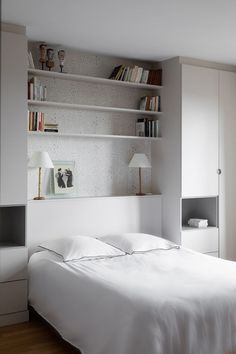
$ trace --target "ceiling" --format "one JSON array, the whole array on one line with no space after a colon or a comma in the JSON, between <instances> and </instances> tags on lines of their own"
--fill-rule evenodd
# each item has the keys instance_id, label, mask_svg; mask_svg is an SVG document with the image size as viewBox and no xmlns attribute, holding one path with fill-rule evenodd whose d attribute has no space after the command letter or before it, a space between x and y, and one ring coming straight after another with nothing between
<instances>
[{"instance_id":1,"label":"ceiling","mask_svg":"<svg viewBox=\"0 0 236 354\"><path fill-rule=\"evenodd\" d=\"M184 56L231 64L236 64L236 0L111 0L2 0L2 21L26 26L27 35L31 40L44 41L68 47L72 47L87 51L140 59L159 60L176 56Z\"/></svg>"}]
</instances>

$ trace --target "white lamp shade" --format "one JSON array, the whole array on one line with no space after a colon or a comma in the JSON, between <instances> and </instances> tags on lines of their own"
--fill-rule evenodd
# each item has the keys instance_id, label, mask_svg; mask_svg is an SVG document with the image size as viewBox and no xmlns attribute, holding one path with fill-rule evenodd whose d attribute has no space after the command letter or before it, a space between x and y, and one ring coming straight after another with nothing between
<instances>
[{"instance_id":1,"label":"white lamp shade","mask_svg":"<svg viewBox=\"0 0 236 354\"><path fill-rule=\"evenodd\" d=\"M28 164L29 167L42 168L53 168L54 166L50 157L48 153L46 152L36 151L38 152L34 152L31 157Z\"/></svg>"},{"instance_id":2,"label":"white lamp shade","mask_svg":"<svg viewBox=\"0 0 236 354\"><path fill-rule=\"evenodd\" d=\"M135 153L132 158L130 162L129 163L129 167L140 168L151 168L151 166L150 162L145 154L139 153Z\"/></svg>"}]
</instances>

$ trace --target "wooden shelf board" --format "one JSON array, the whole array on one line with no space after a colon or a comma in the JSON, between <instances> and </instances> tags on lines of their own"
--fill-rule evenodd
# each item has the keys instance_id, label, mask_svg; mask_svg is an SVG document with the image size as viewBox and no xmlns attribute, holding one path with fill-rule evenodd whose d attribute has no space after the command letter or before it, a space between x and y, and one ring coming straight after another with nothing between
<instances>
[{"instance_id":1,"label":"wooden shelf board","mask_svg":"<svg viewBox=\"0 0 236 354\"><path fill-rule=\"evenodd\" d=\"M57 133L43 132L29 131L28 134L30 136L36 136L45 137L49 136L58 137L63 137L82 138L96 138L115 139L125 139L138 140L142 140L157 141L161 139L160 137L148 137L130 136L116 135L96 134L85 134L65 133Z\"/></svg>"},{"instance_id":2,"label":"wooden shelf board","mask_svg":"<svg viewBox=\"0 0 236 354\"><path fill-rule=\"evenodd\" d=\"M32 106L52 107L59 108L71 109L84 110L95 111L110 112L123 113L127 113L143 115L149 115L154 116L159 115L163 112L147 111L140 110L125 108L111 107L92 105L77 104L58 102L50 101L46 101L28 100L28 104Z\"/></svg>"},{"instance_id":3,"label":"wooden shelf board","mask_svg":"<svg viewBox=\"0 0 236 354\"><path fill-rule=\"evenodd\" d=\"M106 85L120 86L133 88L142 89L154 90L158 90L162 88L162 86L139 83L127 82L125 81L113 80L105 78L95 77L84 75L75 74L63 73L49 71L37 69L28 69L28 74L44 77L55 78L65 80L88 82Z\"/></svg>"}]
</instances>

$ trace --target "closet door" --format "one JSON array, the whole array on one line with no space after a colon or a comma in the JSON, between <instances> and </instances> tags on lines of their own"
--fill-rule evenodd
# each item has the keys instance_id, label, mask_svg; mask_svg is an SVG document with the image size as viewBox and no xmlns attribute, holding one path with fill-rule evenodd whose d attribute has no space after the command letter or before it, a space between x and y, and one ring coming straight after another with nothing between
<instances>
[{"instance_id":1,"label":"closet door","mask_svg":"<svg viewBox=\"0 0 236 354\"><path fill-rule=\"evenodd\" d=\"M218 176L217 172L218 166L218 75L218 71L213 69L199 67L188 65L182 65L182 197L195 197L214 196L218 195Z\"/></svg>"},{"instance_id":2,"label":"closet door","mask_svg":"<svg viewBox=\"0 0 236 354\"><path fill-rule=\"evenodd\" d=\"M27 80L27 42L25 34L5 32L1 32L1 82L0 137L0 205L9 205L26 204L27 194L27 138L26 134L27 120L27 90L26 86Z\"/></svg>"},{"instance_id":3,"label":"closet door","mask_svg":"<svg viewBox=\"0 0 236 354\"><path fill-rule=\"evenodd\" d=\"M220 242L220 256L224 258L236 261L236 73L226 72L221 71L220 74L220 167L222 172L220 176L220 187L219 210Z\"/></svg>"}]
</instances>

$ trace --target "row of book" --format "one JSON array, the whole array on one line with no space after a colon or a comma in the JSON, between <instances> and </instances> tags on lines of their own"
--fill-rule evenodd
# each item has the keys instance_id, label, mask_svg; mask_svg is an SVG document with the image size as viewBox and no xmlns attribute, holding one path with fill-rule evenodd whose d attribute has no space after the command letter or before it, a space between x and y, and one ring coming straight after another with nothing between
<instances>
[{"instance_id":1,"label":"row of book","mask_svg":"<svg viewBox=\"0 0 236 354\"><path fill-rule=\"evenodd\" d=\"M28 111L28 127L29 131L44 131L45 120L44 113L45 112L38 112Z\"/></svg>"},{"instance_id":2,"label":"row of book","mask_svg":"<svg viewBox=\"0 0 236 354\"><path fill-rule=\"evenodd\" d=\"M29 131L48 132L53 132L57 133L58 131L58 124L56 123L46 123L45 120L45 116L44 112L40 112L28 111L28 129Z\"/></svg>"},{"instance_id":3,"label":"row of book","mask_svg":"<svg viewBox=\"0 0 236 354\"><path fill-rule=\"evenodd\" d=\"M152 111L159 112L160 110L160 96L145 96L141 98L140 101L139 109L141 110L148 111Z\"/></svg>"},{"instance_id":4,"label":"row of book","mask_svg":"<svg viewBox=\"0 0 236 354\"><path fill-rule=\"evenodd\" d=\"M157 120L146 118L141 118L137 120L136 125L136 136L145 137L158 137L159 135L159 121Z\"/></svg>"},{"instance_id":5,"label":"row of book","mask_svg":"<svg viewBox=\"0 0 236 354\"><path fill-rule=\"evenodd\" d=\"M112 72L109 78L110 79L122 81L132 82L137 83L141 83L155 85L161 85L162 79L162 70L160 69L147 70L142 67L137 66L131 67L127 67L123 65L118 65L120 66L115 67Z\"/></svg>"},{"instance_id":6,"label":"row of book","mask_svg":"<svg viewBox=\"0 0 236 354\"><path fill-rule=\"evenodd\" d=\"M47 87L43 85L37 77L32 77L28 82L28 98L29 100L33 100L46 101L47 97Z\"/></svg>"}]
</instances>

